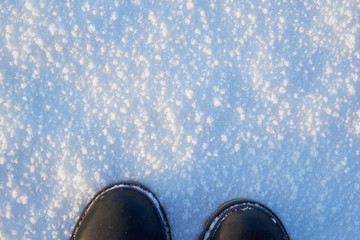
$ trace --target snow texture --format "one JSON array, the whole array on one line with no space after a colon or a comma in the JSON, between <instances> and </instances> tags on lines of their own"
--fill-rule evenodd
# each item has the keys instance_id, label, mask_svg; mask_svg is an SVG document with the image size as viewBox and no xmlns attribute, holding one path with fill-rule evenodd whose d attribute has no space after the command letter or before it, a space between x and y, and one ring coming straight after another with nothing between
<instances>
[{"instance_id":1,"label":"snow texture","mask_svg":"<svg viewBox=\"0 0 360 240\"><path fill-rule=\"evenodd\" d=\"M0 4L0 239L68 239L82 211L95 194L109 184L123 180L136 180L149 187L158 197L166 212L174 239L196 239L208 217L224 201L239 197L255 199L270 207L281 219L292 239L360 239L360 78L360 2L355 0L253 1L211 0L207 1L175 0L170 1L120 0L108 1L2 0Z\"/></svg>"}]
</instances>

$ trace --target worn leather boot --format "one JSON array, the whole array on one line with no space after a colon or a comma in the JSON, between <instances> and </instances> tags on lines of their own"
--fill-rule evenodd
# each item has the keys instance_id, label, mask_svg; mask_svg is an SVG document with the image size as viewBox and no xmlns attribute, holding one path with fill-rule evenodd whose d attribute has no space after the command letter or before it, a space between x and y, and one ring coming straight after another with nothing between
<instances>
[{"instance_id":1,"label":"worn leather boot","mask_svg":"<svg viewBox=\"0 0 360 240\"><path fill-rule=\"evenodd\" d=\"M265 206L252 200L244 199L236 199L225 203L216 210L207 222L203 231L199 239L224 240L262 240L279 239L279 240L290 239L284 227L276 215L269 209Z\"/></svg>"},{"instance_id":2,"label":"worn leather boot","mask_svg":"<svg viewBox=\"0 0 360 240\"><path fill-rule=\"evenodd\" d=\"M166 217L162 208L159 202L152 192L141 184L134 182L123 182L110 186L97 194L84 211L75 228L71 239L77 240L110 239L124 240L147 239L171 239L170 231Z\"/></svg>"}]
</instances>

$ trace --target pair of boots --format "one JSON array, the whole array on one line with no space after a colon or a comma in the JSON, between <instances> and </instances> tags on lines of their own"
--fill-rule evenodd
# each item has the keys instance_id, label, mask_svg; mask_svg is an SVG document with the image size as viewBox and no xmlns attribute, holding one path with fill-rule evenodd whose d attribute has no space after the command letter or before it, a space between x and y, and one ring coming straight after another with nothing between
<instances>
[{"instance_id":1,"label":"pair of boots","mask_svg":"<svg viewBox=\"0 0 360 240\"><path fill-rule=\"evenodd\" d=\"M102 191L92 200L84 211L76 226L71 239L77 240L108 239L120 239L125 240L136 239L171 239L170 229L163 209L156 197L151 191L142 185L136 182L122 182L108 187ZM218 208L208 220L199 239L289 239L289 238L283 225L274 213L262 204L246 199L236 199L225 203Z\"/></svg>"}]
</instances>

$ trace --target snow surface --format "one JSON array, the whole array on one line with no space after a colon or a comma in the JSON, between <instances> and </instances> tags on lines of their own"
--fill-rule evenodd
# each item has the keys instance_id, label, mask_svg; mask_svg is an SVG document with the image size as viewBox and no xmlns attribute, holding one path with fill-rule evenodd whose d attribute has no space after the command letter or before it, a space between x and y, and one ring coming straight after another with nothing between
<instances>
[{"instance_id":1,"label":"snow surface","mask_svg":"<svg viewBox=\"0 0 360 240\"><path fill-rule=\"evenodd\" d=\"M157 1L134 0L130 1L38 0L19 1L3 0L0 4L0 239L68 239L82 211L94 195L108 184L123 180L136 180L148 186L158 197L165 209L174 239L196 239L208 217L222 202L239 197L252 198L269 206L281 219L292 239L360 239L360 85L359 81L360 51L360 2L355 0L255 1L193 1L189 0Z\"/></svg>"}]
</instances>

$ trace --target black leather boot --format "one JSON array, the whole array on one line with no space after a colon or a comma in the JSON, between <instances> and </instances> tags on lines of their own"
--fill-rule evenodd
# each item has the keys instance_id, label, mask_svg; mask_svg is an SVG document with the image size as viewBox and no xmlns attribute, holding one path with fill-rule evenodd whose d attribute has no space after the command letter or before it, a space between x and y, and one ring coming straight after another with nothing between
<instances>
[{"instance_id":1,"label":"black leather boot","mask_svg":"<svg viewBox=\"0 0 360 240\"><path fill-rule=\"evenodd\" d=\"M75 228L71 238L75 240L110 239L124 240L147 239L171 239L170 231L166 217L162 208L159 202L153 193L145 187L138 183L134 182L121 182L108 187L102 191L92 200L84 211Z\"/></svg>"},{"instance_id":2,"label":"black leather boot","mask_svg":"<svg viewBox=\"0 0 360 240\"><path fill-rule=\"evenodd\" d=\"M224 240L245 240L288 239L290 239L284 227L276 215L269 209L265 206L252 200L244 199L236 199L225 203L218 208L208 220L202 233L199 239Z\"/></svg>"}]
</instances>

